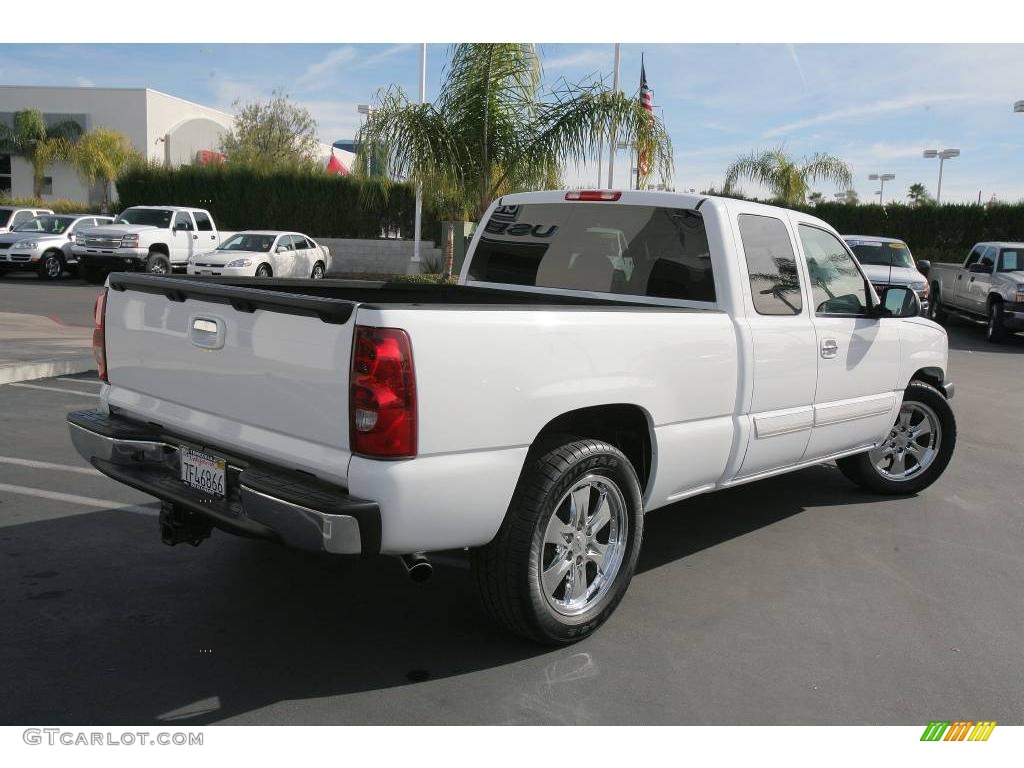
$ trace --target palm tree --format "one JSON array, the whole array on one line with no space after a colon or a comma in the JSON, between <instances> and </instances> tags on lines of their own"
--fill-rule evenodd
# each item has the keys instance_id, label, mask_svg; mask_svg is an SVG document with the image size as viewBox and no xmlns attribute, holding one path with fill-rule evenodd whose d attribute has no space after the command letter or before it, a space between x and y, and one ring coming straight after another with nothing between
<instances>
[{"instance_id":1,"label":"palm tree","mask_svg":"<svg viewBox=\"0 0 1024 768\"><path fill-rule=\"evenodd\" d=\"M926 186L922 183L913 183L908 189L907 197L911 202L912 205L917 206L925 205L931 201L931 198L927 191Z\"/></svg>"},{"instance_id":2,"label":"palm tree","mask_svg":"<svg viewBox=\"0 0 1024 768\"><path fill-rule=\"evenodd\" d=\"M645 111L638 100L610 90L601 82L568 83L560 79L553 88L542 92L542 69L533 44L504 44L458 44L451 48L451 59L439 97L434 104L412 104L401 88L392 87L379 93L377 102L360 133L361 163L364 168L371 156L383 161L389 174L422 184L426 196L442 216L479 219L493 199L508 192L560 187L563 166L597 158L599 147L611 137L639 148L640 156L650 159L648 173L656 169L665 179L671 178L672 158L671 142L660 119Z\"/></svg>"},{"instance_id":3,"label":"palm tree","mask_svg":"<svg viewBox=\"0 0 1024 768\"><path fill-rule=\"evenodd\" d=\"M47 127L43 114L38 110L30 109L13 113L13 125L0 124L0 146L26 158L33 167L33 196L37 198L41 197L46 168L56 161L70 159L74 143L82 133L82 128L76 121L68 120Z\"/></svg>"},{"instance_id":4,"label":"palm tree","mask_svg":"<svg viewBox=\"0 0 1024 768\"><path fill-rule=\"evenodd\" d=\"M758 183L770 190L774 198L786 205L799 205L804 203L812 182L832 182L848 188L852 183L852 174L846 163L833 155L818 153L809 158L802 158L798 161L786 153L782 147L753 153L736 159L726 170L724 186L727 192L742 178Z\"/></svg>"},{"instance_id":5,"label":"palm tree","mask_svg":"<svg viewBox=\"0 0 1024 768\"><path fill-rule=\"evenodd\" d=\"M109 195L111 184L130 166L136 162L141 162L141 157L132 146L128 138L115 130L104 128L97 128L81 137L75 146L72 161L81 179L90 186L100 182L103 190L103 211L109 208Z\"/></svg>"}]
</instances>

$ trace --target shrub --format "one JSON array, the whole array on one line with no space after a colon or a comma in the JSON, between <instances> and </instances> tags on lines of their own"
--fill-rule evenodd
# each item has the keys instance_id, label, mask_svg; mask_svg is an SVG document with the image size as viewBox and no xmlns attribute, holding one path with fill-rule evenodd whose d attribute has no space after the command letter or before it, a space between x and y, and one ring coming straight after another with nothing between
<instances>
[{"instance_id":1,"label":"shrub","mask_svg":"<svg viewBox=\"0 0 1024 768\"><path fill-rule=\"evenodd\" d=\"M45 200L38 198L11 198L0 196L0 205L21 207L50 209L59 214L99 213L97 206L70 200L61 199L55 200Z\"/></svg>"}]
</instances>

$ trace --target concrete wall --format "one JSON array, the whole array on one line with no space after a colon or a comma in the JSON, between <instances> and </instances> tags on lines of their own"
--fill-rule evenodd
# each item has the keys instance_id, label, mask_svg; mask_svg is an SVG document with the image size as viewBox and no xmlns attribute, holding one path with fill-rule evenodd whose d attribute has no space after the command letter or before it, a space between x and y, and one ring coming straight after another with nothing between
<instances>
[{"instance_id":1,"label":"concrete wall","mask_svg":"<svg viewBox=\"0 0 1024 768\"><path fill-rule=\"evenodd\" d=\"M318 238L314 237L317 241L329 248L332 255L331 275L354 273L385 274L415 274L425 270L422 265L430 261L440 265L442 257L441 249L436 247L432 241L421 241L420 265L413 262L413 242L409 240L369 240Z\"/></svg>"}]
</instances>

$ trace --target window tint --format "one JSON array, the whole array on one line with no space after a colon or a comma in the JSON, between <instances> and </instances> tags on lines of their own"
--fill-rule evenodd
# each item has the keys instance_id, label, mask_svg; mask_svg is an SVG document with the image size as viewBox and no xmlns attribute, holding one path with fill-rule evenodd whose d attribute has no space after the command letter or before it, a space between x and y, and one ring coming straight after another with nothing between
<instances>
[{"instance_id":1,"label":"window tint","mask_svg":"<svg viewBox=\"0 0 1024 768\"><path fill-rule=\"evenodd\" d=\"M307 248L312 249L317 247L310 239L306 238L304 238L306 245Z\"/></svg>"},{"instance_id":2,"label":"window tint","mask_svg":"<svg viewBox=\"0 0 1024 768\"><path fill-rule=\"evenodd\" d=\"M193 231L193 225L190 217L187 212L179 212L175 214L173 226L179 229L187 231Z\"/></svg>"},{"instance_id":3,"label":"window tint","mask_svg":"<svg viewBox=\"0 0 1024 768\"><path fill-rule=\"evenodd\" d=\"M293 243L296 250L305 250L307 247L306 242L304 237L296 235L293 235L292 238Z\"/></svg>"},{"instance_id":4,"label":"window tint","mask_svg":"<svg viewBox=\"0 0 1024 768\"><path fill-rule=\"evenodd\" d=\"M853 258L834 235L818 228L801 224L798 229L807 264L815 313L822 314L863 315L868 307L866 282Z\"/></svg>"},{"instance_id":5,"label":"window tint","mask_svg":"<svg viewBox=\"0 0 1024 768\"><path fill-rule=\"evenodd\" d=\"M1017 250L1010 250L1004 249L1001 253L999 268L1000 272L1020 271L1024 271L1024 252Z\"/></svg>"},{"instance_id":6,"label":"window tint","mask_svg":"<svg viewBox=\"0 0 1024 768\"><path fill-rule=\"evenodd\" d=\"M990 271L994 264L996 249L990 245L989 247L985 248L980 259L980 265L989 269Z\"/></svg>"},{"instance_id":7,"label":"window tint","mask_svg":"<svg viewBox=\"0 0 1024 768\"><path fill-rule=\"evenodd\" d=\"M753 304L758 313L764 315L796 315L802 311L802 300L795 256L787 227L781 220L772 217L744 214L739 216L739 226L742 244L746 260Z\"/></svg>"},{"instance_id":8,"label":"window tint","mask_svg":"<svg viewBox=\"0 0 1024 768\"><path fill-rule=\"evenodd\" d=\"M194 214L196 225L198 231L213 231L213 226L211 220L205 213L199 212L195 212Z\"/></svg>"},{"instance_id":9,"label":"window tint","mask_svg":"<svg viewBox=\"0 0 1024 768\"><path fill-rule=\"evenodd\" d=\"M278 249L282 247L289 251L293 251L294 249L292 239L290 235L284 235L279 238L277 244Z\"/></svg>"},{"instance_id":10,"label":"window tint","mask_svg":"<svg viewBox=\"0 0 1024 768\"><path fill-rule=\"evenodd\" d=\"M18 211L14 216L12 220L12 226L28 221L35 217L35 213L32 211Z\"/></svg>"},{"instance_id":11,"label":"window tint","mask_svg":"<svg viewBox=\"0 0 1024 768\"><path fill-rule=\"evenodd\" d=\"M980 246L973 249L964 265L965 267L969 267L974 264L978 262L984 249Z\"/></svg>"},{"instance_id":12,"label":"window tint","mask_svg":"<svg viewBox=\"0 0 1024 768\"><path fill-rule=\"evenodd\" d=\"M468 279L496 283L711 302L716 300L710 253L703 220L696 210L597 202L511 205L497 207L486 223L471 260Z\"/></svg>"}]
</instances>

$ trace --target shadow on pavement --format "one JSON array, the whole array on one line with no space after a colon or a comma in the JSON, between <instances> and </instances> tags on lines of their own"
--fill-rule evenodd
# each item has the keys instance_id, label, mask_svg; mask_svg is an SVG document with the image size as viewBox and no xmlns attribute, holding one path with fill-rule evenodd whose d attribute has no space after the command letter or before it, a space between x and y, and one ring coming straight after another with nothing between
<instances>
[{"instance_id":1,"label":"shadow on pavement","mask_svg":"<svg viewBox=\"0 0 1024 768\"><path fill-rule=\"evenodd\" d=\"M496 629L474 609L469 573L458 559L446 559L426 585L410 583L397 560L340 561L219 534L198 549L185 546L167 548L159 543L155 518L130 512L102 511L0 528L0 626L0 675L8 691L0 700L0 724L209 724L275 703L395 687L504 665L550 652ZM686 501L649 514L640 570L646 571L795 515L809 505L851 504L865 499L832 467L816 467L799 473Z\"/></svg>"},{"instance_id":2,"label":"shadow on pavement","mask_svg":"<svg viewBox=\"0 0 1024 768\"><path fill-rule=\"evenodd\" d=\"M982 323L974 323L960 319L951 319L945 325L949 340L949 346L951 350L975 351L984 352L1018 354L1024 353L1024 334L1020 333L1012 334L1002 342L997 344L989 342L986 338L986 326Z\"/></svg>"}]
</instances>

